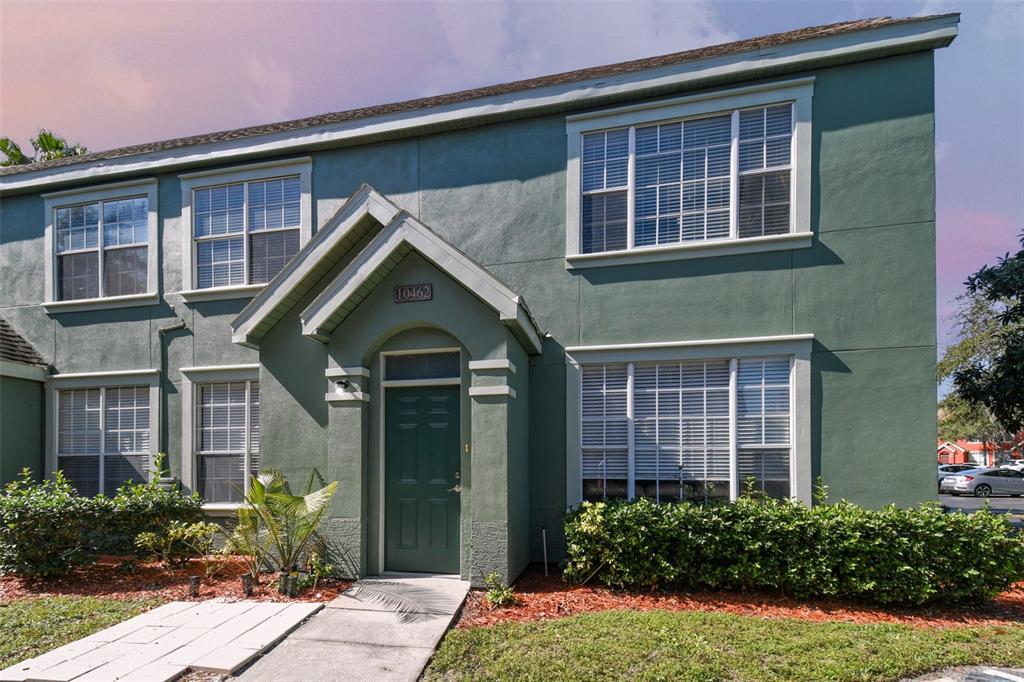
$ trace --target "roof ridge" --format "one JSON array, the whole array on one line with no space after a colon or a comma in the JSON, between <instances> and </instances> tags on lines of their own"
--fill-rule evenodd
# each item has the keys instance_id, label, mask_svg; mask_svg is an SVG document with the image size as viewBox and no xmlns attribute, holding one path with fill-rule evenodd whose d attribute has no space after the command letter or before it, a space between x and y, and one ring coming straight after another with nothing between
<instances>
[{"instance_id":1,"label":"roof ridge","mask_svg":"<svg viewBox=\"0 0 1024 682\"><path fill-rule=\"evenodd\" d=\"M705 58L745 52L818 38L889 26L907 24L955 16L957 12L914 17L894 18L890 16L856 19L796 29L660 55L545 75L436 95L320 114L283 121L260 124L120 147L30 164L0 167L0 177L15 175L46 169L132 156L157 151L187 147L212 142L222 142L280 132L306 129L380 115L402 113L439 105L461 103L489 96L529 90L546 86L561 85L596 77L623 74Z\"/></svg>"}]
</instances>

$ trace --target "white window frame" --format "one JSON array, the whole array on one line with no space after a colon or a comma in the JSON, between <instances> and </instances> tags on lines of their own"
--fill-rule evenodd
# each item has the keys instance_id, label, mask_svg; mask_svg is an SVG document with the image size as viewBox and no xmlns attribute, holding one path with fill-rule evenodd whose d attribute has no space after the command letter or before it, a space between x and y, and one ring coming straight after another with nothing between
<instances>
[{"instance_id":1,"label":"white window frame","mask_svg":"<svg viewBox=\"0 0 1024 682\"><path fill-rule=\"evenodd\" d=\"M198 487L197 476L198 472L196 446L196 401L198 397L195 388L196 384L246 381L246 428L244 453L245 485L247 491L251 451L249 447L250 433L249 412L250 408L249 393L251 389L250 381L260 381L260 364L245 364L241 365L191 367L181 367L182 378L181 387L181 425L182 429L181 448L181 482L188 491L196 491ZM240 507L241 503L204 503L203 508L209 512L230 512ZM261 409L263 396L261 392Z\"/></svg>"},{"instance_id":2,"label":"white window frame","mask_svg":"<svg viewBox=\"0 0 1024 682\"><path fill-rule=\"evenodd\" d=\"M611 364L719 359L730 359L730 499L735 500L741 492L736 473L738 450L735 435L735 360L751 357L774 356L789 356L791 360L790 385L791 406L790 427L790 496L808 505L812 504L813 492L811 447L811 357L813 342L813 334L795 334L782 336L650 343L566 347L566 426L567 506L571 507L582 502L582 366L590 364ZM627 398L632 401L632 387ZM633 483L631 476L629 482L630 491Z\"/></svg>"},{"instance_id":3,"label":"white window frame","mask_svg":"<svg viewBox=\"0 0 1024 682\"><path fill-rule=\"evenodd\" d=\"M566 181L566 265L568 269L623 265L811 247L812 239L810 210L812 141L811 119L814 77L804 78L682 97L566 116L567 154ZM635 127L732 112L733 146L731 157L731 177L730 238L640 247L634 247L635 159ZM738 238L738 110L793 103L793 133L791 142L790 231L786 234L744 238ZM582 253L582 201L581 164L584 135L624 127L630 130L630 154L627 193L627 248L623 250Z\"/></svg>"},{"instance_id":4,"label":"white window frame","mask_svg":"<svg viewBox=\"0 0 1024 682\"><path fill-rule=\"evenodd\" d=\"M48 376L45 383L45 407L47 416L45 427L45 475L51 479L57 471L58 455L59 391L77 389L100 389L104 394L106 389L129 386L149 386L150 431L149 468L151 469L159 449L160 387L160 374L158 369L132 370L89 373L73 373L57 374ZM100 424L103 432L105 416L105 394L101 397ZM103 491L103 455L107 453L101 453L100 462L100 490ZM101 444L101 451L106 447Z\"/></svg>"},{"instance_id":5,"label":"white window frame","mask_svg":"<svg viewBox=\"0 0 1024 682\"><path fill-rule=\"evenodd\" d=\"M159 282L158 191L158 182L154 177L142 180L115 183L43 194L44 204L44 241L46 253L44 264L45 289L43 306L48 313L70 312L151 305L159 302ZM85 299L58 300L58 262L56 226L56 210L62 207L139 197L146 197L148 202L147 239L147 285L145 293L116 296L103 296ZM103 237L101 224L98 240L100 291L103 287Z\"/></svg>"},{"instance_id":6,"label":"white window frame","mask_svg":"<svg viewBox=\"0 0 1024 682\"><path fill-rule=\"evenodd\" d=\"M224 185L276 179L289 176L298 176L300 187L300 210L299 241L300 250L312 237L312 201L311 194L312 172L312 158L300 157L182 174L178 176L181 190L182 290L178 293L187 302L254 297L267 283L224 286L201 289L197 288L196 250L196 240L193 234L193 198L196 190ZM249 265L248 197L246 197L244 213L245 230L233 236L242 236L245 243L245 278L248 283Z\"/></svg>"}]
</instances>

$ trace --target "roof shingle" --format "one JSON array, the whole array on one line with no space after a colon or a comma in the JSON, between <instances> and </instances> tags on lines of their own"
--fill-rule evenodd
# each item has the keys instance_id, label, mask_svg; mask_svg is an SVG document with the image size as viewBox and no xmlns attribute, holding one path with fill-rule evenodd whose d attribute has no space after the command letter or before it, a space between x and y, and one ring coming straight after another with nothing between
<instances>
[{"instance_id":1,"label":"roof shingle","mask_svg":"<svg viewBox=\"0 0 1024 682\"><path fill-rule=\"evenodd\" d=\"M324 114L303 118L111 149L36 163L0 168L0 177L52 168L138 155L160 151L317 127L377 116L402 113L431 107L461 103L476 99L597 78L625 74L719 56L753 51L816 38L826 37L889 26L914 23L954 15L953 14L903 18L883 17L847 21L799 29L663 55L549 75L439 95Z\"/></svg>"},{"instance_id":2,"label":"roof shingle","mask_svg":"<svg viewBox=\"0 0 1024 682\"><path fill-rule=\"evenodd\" d=\"M27 365L45 367L47 363L31 344L7 321L0 317L0 360L9 361Z\"/></svg>"}]
</instances>

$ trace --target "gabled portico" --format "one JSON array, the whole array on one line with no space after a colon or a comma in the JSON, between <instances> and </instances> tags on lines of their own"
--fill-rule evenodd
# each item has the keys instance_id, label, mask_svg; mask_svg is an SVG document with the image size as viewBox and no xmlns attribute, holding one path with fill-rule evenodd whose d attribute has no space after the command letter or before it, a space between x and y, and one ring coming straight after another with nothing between
<instances>
[{"instance_id":1,"label":"gabled portico","mask_svg":"<svg viewBox=\"0 0 1024 682\"><path fill-rule=\"evenodd\" d=\"M326 351L319 377L289 384L318 382L326 410L324 450L318 457L263 448L264 467L289 467L288 457L299 457L340 485L327 527L344 558L338 562L354 575L375 574L391 569L460 574L477 582L493 570L504 578L514 577L528 562L528 439L529 355L540 353L541 336L520 295L425 225L368 186L363 186L233 323L234 342L261 349L261 365L282 366L281 358L263 358L262 340L269 333L294 335L318 342ZM266 442L285 442L267 433ZM268 397L275 383L267 381Z\"/></svg>"}]
</instances>

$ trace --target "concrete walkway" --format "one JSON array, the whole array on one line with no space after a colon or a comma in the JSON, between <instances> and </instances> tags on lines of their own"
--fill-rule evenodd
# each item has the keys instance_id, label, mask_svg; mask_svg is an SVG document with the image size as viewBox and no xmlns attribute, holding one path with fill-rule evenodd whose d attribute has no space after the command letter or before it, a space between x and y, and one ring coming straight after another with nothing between
<instances>
[{"instance_id":1,"label":"concrete walkway","mask_svg":"<svg viewBox=\"0 0 1024 682\"><path fill-rule=\"evenodd\" d=\"M455 577L392 573L376 578L359 580L352 587L240 674L239 679L249 682L277 682L296 679L306 682L356 680L417 680L462 604L470 584Z\"/></svg>"},{"instance_id":2,"label":"concrete walkway","mask_svg":"<svg viewBox=\"0 0 1024 682\"><path fill-rule=\"evenodd\" d=\"M322 608L320 603L228 602L221 599L201 602L171 602L82 639L0 671L0 680L6 682L125 681L164 682L175 679L190 669L225 675L233 673L284 637L305 619Z\"/></svg>"},{"instance_id":3,"label":"concrete walkway","mask_svg":"<svg viewBox=\"0 0 1024 682\"><path fill-rule=\"evenodd\" d=\"M953 668L919 677L909 682L1024 682L1024 669L998 668L979 666L963 667Z\"/></svg>"}]
</instances>

